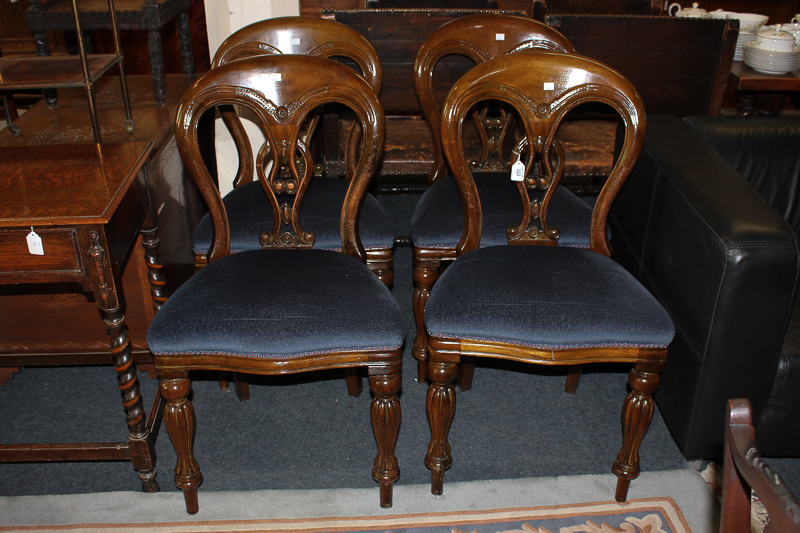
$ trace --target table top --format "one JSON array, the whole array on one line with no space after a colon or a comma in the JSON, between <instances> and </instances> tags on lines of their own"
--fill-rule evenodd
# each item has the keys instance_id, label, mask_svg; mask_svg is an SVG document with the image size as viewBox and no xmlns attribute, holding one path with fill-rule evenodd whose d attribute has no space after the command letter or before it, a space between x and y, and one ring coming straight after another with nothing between
<instances>
[{"instance_id":1,"label":"table top","mask_svg":"<svg viewBox=\"0 0 800 533\"><path fill-rule=\"evenodd\" d=\"M744 91L796 91L800 90L800 71L790 72L786 74L779 75L775 75L760 73L754 70L742 62L737 62L732 63L731 73L732 81L736 89Z\"/></svg>"},{"instance_id":2,"label":"table top","mask_svg":"<svg viewBox=\"0 0 800 533\"><path fill-rule=\"evenodd\" d=\"M56 145L25 147L0 147L0 227L39 226L58 226L78 224L107 224L117 207L149 156L154 145L147 142Z\"/></svg>"}]
</instances>

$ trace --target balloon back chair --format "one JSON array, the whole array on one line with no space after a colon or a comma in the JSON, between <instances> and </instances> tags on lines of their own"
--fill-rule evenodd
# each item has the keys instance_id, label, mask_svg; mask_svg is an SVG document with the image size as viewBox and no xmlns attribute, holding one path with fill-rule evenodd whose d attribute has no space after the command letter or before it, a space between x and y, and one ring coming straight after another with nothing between
<instances>
[{"instance_id":1,"label":"balloon back chair","mask_svg":"<svg viewBox=\"0 0 800 533\"><path fill-rule=\"evenodd\" d=\"M229 36L219 47L212 63L213 69L233 61L254 56L295 54L327 58L339 57L353 61L377 94L381 92L382 72L378 55L368 40L347 25L315 17L295 16L269 19L246 26ZM266 195L249 195L249 189L259 188L254 178L252 149L241 120L231 106L222 106L220 113L239 153L239 166L233 184L235 189L223 199L229 214L232 252L259 249L259 228L272 223ZM305 197L304 225L316 234L315 248L334 249L339 248L338 211L348 187L347 181L339 179L317 179ZM385 284L391 285L393 277L393 249L395 230L389 214L372 195L366 193L360 220L360 228L369 266ZM205 218L198 226L193 237L193 247L198 268L207 262L204 252L210 245L212 220ZM352 178L360 134L357 120L346 145L346 175ZM310 145L322 113L319 109L308 121L301 139ZM291 197L297 192L297 184L291 179L278 180L279 194ZM282 161L283 173L288 171L287 161Z\"/></svg>"},{"instance_id":2,"label":"balloon back chair","mask_svg":"<svg viewBox=\"0 0 800 533\"><path fill-rule=\"evenodd\" d=\"M443 57L455 55L464 56L478 64L493 58L530 50L575 53L575 49L568 39L551 27L528 18L498 14L482 14L463 17L445 24L427 38L417 54L414 79L416 96L434 138L434 163L429 175L429 188L421 198L412 215L411 232L413 246L414 310L417 333L412 353L418 362L417 381L426 382L426 351L424 320L425 302L441 270L454 259L464 223L461 211L461 202L455 182L447 174L447 167L441 144L441 112L435 98L434 70ZM517 188L507 179L497 179L498 170L506 176L511 167L502 149L511 133L513 114L502 109L492 117L485 105L470 112L481 140L481 154L469 163L476 185L481 192L485 225L482 242L483 247L507 243L506 228L518 221L519 199ZM564 187L558 187L555 192L550 207L551 220L560 227L560 245L589 247L589 228L592 215L592 208ZM466 361L461 365L458 384L462 391L470 389L474 365ZM575 368L567 385L567 392L575 392L580 373ZM529 196L541 199L541 191L532 179L528 184Z\"/></svg>"},{"instance_id":3,"label":"balloon back chair","mask_svg":"<svg viewBox=\"0 0 800 533\"><path fill-rule=\"evenodd\" d=\"M800 533L800 503L778 475L772 472L762 459L757 447L750 403L747 399L729 399L726 411L726 423L723 465L723 479L720 533L751 533L751 489L756 492L767 511L769 520L762 532L767 533Z\"/></svg>"},{"instance_id":4,"label":"balloon back chair","mask_svg":"<svg viewBox=\"0 0 800 533\"><path fill-rule=\"evenodd\" d=\"M197 489L203 479L192 451L195 420L193 408L187 397L191 387L188 371L202 369L260 374L286 374L325 369L366 367L374 397L370 410L378 451L372 475L380 485L381 506L391 506L393 482L400 476L394 451L401 412L397 396L401 381L401 350L404 332L402 315L389 290L365 264L366 256L358 231L359 208L382 151L386 124L379 100L368 83L350 68L325 59L303 56L269 56L244 59L209 71L187 91L178 110L175 131L180 154L209 207L213 228L212 244L206 252L209 262L167 300L148 330L148 345L153 353L161 395L165 398L164 421L177 454L175 484L183 490L188 512L198 511ZM202 114L220 105L242 105L255 115L271 149L260 149L272 159L268 176L258 164L259 188L250 193L266 195L274 222L260 233L261 248L232 254L227 208L204 163L198 143L197 124ZM299 137L304 124L316 107L335 101L353 110L364 131L358 163L339 210L340 251L313 249L316 234L302 223L300 212L312 179L313 160ZM284 179L278 170L282 157L288 164L290 175L298 187L292 204L280 198L275 184Z\"/></svg>"},{"instance_id":5,"label":"balloon back chair","mask_svg":"<svg viewBox=\"0 0 800 533\"><path fill-rule=\"evenodd\" d=\"M622 404L623 444L612 469L619 476L615 498L625 501L630 481L639 475L639 446L651 422L655 406L652 396L657 387L675 329L668 314L648 291L611 258L606 232L606 222L611 203L637 159L644 139L645 119L641 98L627 79L596 61L577 56L545 52L523 52L494 59L473 68L454 85L443 108L442 144L463 203L464 229L455 251L456 258L433 287L425 308L428 349L428 380L427 408L432 435L425 462L432 471L432 492L439 495L443 491L444 471L452 465L448 436L457 400L453 384L461 357L483 357L546 365L577 365L600 362L628 362L634 365L628 380L632 389ZM576 106L589 102L604 103L619 114L625 131L621 153L595 205L589 229L590 248L560 246L559 229L550 221L548 210L563 169L563 158L551 157L560 148L553 140L566 114ZM518 175L526 177L533 166L540 164L536 182L545 191L541 201L530 201L524 181L515 182L519 200L517 223L506 230L509 245L481 246L485 219L482 199L463 151L462 130L465 117L477 103L494 99L514 108L525 133L519 161L526 167Z\"/></svg>"}]
</instances>

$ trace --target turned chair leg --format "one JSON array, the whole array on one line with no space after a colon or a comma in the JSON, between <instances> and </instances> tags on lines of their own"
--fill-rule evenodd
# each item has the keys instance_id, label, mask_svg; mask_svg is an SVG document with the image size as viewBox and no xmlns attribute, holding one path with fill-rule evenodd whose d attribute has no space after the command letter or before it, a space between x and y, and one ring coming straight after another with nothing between
<instances>
[{"instance_id":1,"label":"turned chair leg","mask_svg":"<svg viewBox=\"0 0 800 533\"><path fill-rule=\"evenodd\" d=\"M203 479L198 464L195 460L192 451L195 428L195 416L193 407L187 397L191 390L191 383L186 372L172 374L179 377L161 378L159 386L161 395L166 401L163 418L177 457L175 471L175 485L183 491L187 512L195 515L199 509L197 490Z\"/></svg>"},{"instance_id":2,"label":"turned chair leg","mask_svg":"<svg viewBox=\"0 0 800 533\"><path fill-rule=\"evenodd\" d=\"M438 276L438 263L432 263L416 260L414 262L413 277L415 285L413 297L413 310L416 327L416 335L412 352L413 357L417 360L417 382L424 384L427 380L427 333L424 321L424 309L431 290Z\"/></svg>"},{"instance_id":3,"label":"turned chair leg","mask_svg":"<svg viewBox=\"0 0 800 533\"><path fill-rule=\"evenodd\" d=\"M399 477L399 467L395 452L396 444L400 426L401 412L400 404L397 395L401 386L401 377L399 365L390 367L371 367L369 379L370 387L374 395L371 405L371 418L373 430L377 445L377 452L372 473L373 479L379 483L380 489L380 506L386 508L392 507L393 485Z\"/></svg>"},{"instance_id":4,"label":"turned chair leg","mask_svg":"<svg viewBox=\"0 0 800 533\"><path fill-rule=\"evenodd\" d=\"M659 386L660 380L660 375L663 365L640 363L629 373L629 383L632 389L624 400L622 411L623 431L623 442L622 447L613 465L613 470L618 478L615 499L619 502L626 502L630 482L640 474L639 455L639 447L650 426L655 410L655 403L652 396Z\"/></svg>"},{"instance_id":5,"label":"turned chair leg","mask_svg":"<svg viewBox=\"0 0 800 533\"><path fill-rule=\"evenodd\" d=\"M428 389L426 404L431 434L431 439L425 459L426 466L431 469L431 493L437 495L441 495L443 491L444 473L452 464L452 459L448 437L456 406L456 393L453 384L458 372L457 365L453 363L444 363L428 361L428 376L431 382Z\"/></svg>"}]
</instances>

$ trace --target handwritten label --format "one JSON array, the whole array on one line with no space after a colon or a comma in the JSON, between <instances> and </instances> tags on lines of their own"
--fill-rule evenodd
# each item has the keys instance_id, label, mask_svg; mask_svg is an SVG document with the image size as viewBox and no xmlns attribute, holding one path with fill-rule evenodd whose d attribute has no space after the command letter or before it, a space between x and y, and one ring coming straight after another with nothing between
<instances>
[{"instance_id":1,"label":"handwritten label","mask_svg":"<svg viewBox=\"0 0 800 533\"><path fill-rule=\"evenodd\" d=\"M518 160L517 162L512 165L511 172L511 181L523 181L525 172L525 166L522 161Z\"/></svg>"}]
</instances>

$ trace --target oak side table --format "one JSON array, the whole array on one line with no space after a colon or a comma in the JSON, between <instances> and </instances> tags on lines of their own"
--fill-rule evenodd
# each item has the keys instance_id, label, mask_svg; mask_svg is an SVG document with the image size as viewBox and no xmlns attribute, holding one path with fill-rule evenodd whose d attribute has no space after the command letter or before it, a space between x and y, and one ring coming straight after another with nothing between
<instances>
[{"instance_id":1,"label":"oak side table","mask_svg":"<svg viewBox=\"0 0 800 533\"><path fill-rule=\"evenodd\" d=\"M93 293L111 341L110 357L117 375L129 432L127 442L0 445L0 462L31 462L130 460L142 481L144 492L157 492L154 444L162 409L157 396L148 421L143 405L123 312L119 267L131 252L140 232L145 254L153 306L157 310L166 298L156 230L156 213L151 207L149 181L149 158L154 145L148 142L0 147L0 250L0 284L77 282L85 290ZM36 255L37 235L40 240L42 255ZM4 362L14 366L13 356ZM59 365L52 357L48 364Z\"/></svg>"}]
</instances>

